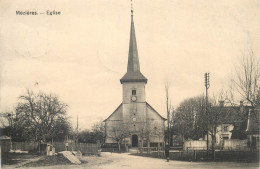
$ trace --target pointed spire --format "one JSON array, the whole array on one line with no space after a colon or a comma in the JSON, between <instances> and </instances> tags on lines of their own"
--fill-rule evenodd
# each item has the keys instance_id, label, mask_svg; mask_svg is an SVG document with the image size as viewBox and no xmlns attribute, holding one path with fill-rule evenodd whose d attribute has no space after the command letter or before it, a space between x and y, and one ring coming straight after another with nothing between
<instances>
[{"instance_id":1,"label":"pointed spire","mask_svg":"<svg viewBox=\"0 0 260 169\"><path fill-rule=\"evenodd\" d=\"M139 62L137 46L135 32L135 30L133 16L133 10L131 10L131 23L130 38L129 49L128 60L128 64L127 71L140 71L140 67Z\"/></svg>"},{"instance_id":2,"label":"pointed spire","mask_svg":"<svg viewBox=\"0 0 260 169\"><path fill-rule=\"evenodd\" d=\"M133 81L131 82L141 81L147 83L147 79L144 77L140 71L140 68L138 54L136 38L135 31L133 16L133 11L132 0L131 1L131 24L129 49L128 58L127 72L124 76L120 81L122 82L126 82Z\"/></svg>"},{"instance_id":3,"label":"pointed spire","mask_svg":"<svg viewBox=\"0 0 260 169\"><path fill-rule=\"evenodd\" d=\"M133 20L133 5L132 0L131 1L131 16Z\"/></svg>"}]
</instances>

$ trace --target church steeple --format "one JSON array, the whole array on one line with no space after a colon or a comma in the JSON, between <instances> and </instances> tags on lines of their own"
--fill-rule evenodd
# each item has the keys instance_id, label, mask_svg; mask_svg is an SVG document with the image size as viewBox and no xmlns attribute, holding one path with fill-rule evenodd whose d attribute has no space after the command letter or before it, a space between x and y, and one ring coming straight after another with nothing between
<instances>
[{"instance_id":1,"label":"church steeple","mask_svg":"<svg viewBox=\"0 0 260 169\"><path fill-rule=\"evenodd\" d=\"M134 23L133 16L133 12L132 3L131 6L131 20L130 37L129 49L128 58L127 72L120 80L121 83L126 82L143 82L147 83L147 79L142 74L140 71L140 66L139 62L137 46L136 39Z\"/></svg>"},{"instance_id":2,"label":"church steeple","mask_svg":"<svg viewBox=\"0 0 260 169\"><path fill-rule=\"evenodd\" d=\"M140 67L139 62L137 46L135 32L133 17L133 9L131 9L131 23L130 36L129 51L128 58L128 62L127 71L140 71Z\"/></svg>"}]
</instances>

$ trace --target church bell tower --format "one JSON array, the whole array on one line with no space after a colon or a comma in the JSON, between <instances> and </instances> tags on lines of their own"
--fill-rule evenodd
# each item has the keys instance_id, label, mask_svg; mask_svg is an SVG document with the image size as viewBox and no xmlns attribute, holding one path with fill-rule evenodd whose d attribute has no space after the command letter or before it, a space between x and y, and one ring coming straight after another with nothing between
<instances>
[{"instance_id":1,"label":"church bell tower","mask_svg":"<svg viewBox=\"0 0 260 169\"><path fill-rule=\"evenodd\" d=\"M138 53L137 46L135 31L133 16L133 8L131 11L131 19L130 38L128 58L127 72L126 73L120 80L123 90L123 102L122 100L123 108L123 123L128 126L131 131L131 132L136 133L134 132L138 130L136 129L141 127L143 126L139 126L145 124L146 120L146 107L145 90L145 86L147 82L147 78L141 73L140 68Z\"/></svg>"}]
</instances>

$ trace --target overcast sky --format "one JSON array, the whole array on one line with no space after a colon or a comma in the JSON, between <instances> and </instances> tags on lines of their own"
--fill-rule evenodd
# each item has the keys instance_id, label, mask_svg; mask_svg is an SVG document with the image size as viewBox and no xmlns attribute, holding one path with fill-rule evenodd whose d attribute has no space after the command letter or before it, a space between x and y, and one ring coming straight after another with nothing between
<instances>
[{"instance_id":1,"label":"overcast sky","mask_svg":"<svg viewBox=\"0 0 260 169\"><path fill-rule=\"evenodd\" d=\"M27 88L55 93L65 102L69 105L68 113L74 126L78 114L80 130L88 128L97 121L106 119L117 107L122 101L122 88L119 79L126 73L130 32L130 0L47 0L43 1L25 0L0 0L0 69L1 73L0 104L1 112L13 111L19 95L24 94ZM204 72L210 72L211 86L209 92L212 94L227 86L236 62L240 56L250 48L259 53L259 45L260 39L259 30L259 1L255 0L155 0L134 0L134 19L141 71L148 79L146 87L146 100L152 106L163 116L166 117L165 93L164 88L165 81L171 81L170 96L172 104L176 107L184 99L204 93ZM26 10L42 12L49 10L61 11L61 15L57 16L40 15L36 16L20 16L15 14L17 10Z\"/></svg>"}]
</instances>

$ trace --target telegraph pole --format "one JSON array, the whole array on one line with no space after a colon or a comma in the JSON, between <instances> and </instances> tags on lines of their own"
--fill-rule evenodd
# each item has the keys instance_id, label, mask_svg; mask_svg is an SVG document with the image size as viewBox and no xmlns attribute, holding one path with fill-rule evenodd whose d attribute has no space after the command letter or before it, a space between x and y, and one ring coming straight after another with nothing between
<instances>
[{"instance_id":1,"label":"telegraph pole","mask_svg":"<svg viewBox=\"0 0 260 169\"><path fill-rule=\"evenodd\" d=\"M209 146L208 134L209 130L208 132L209 128L208 126L209 124L208 125L209 121L208 113L209 115L208 108L208 90L210 86L209 75L209 73L205 73L204 78L205 76L205 81L206 95L206 114L207 124L206 122L207 126L206 125L207 133L207 159L209 158L209 154L208 150Z\"/></svg>"},{"instance_id":2,"label":"telegraph pole","mask_svg":"<svg viewBox=\"0 0 260 169\"><path fill-rule=\"evenodd\" d=\"M167 101L167 130L168 130L168 146L170 146L170 112L169 112L168 101ZM167 99L168 100L168 99Z\"/></svg>"},{"instance_id":3,"label":"telegraph pole","mask_svg":"<svg viewBox=\"0 0 260 169\"><path fill-rule=\"evenodd\" d=\"M77 136L76 141L78 144L78 114L77 117Z\"/></svg>"}]
</instances>

